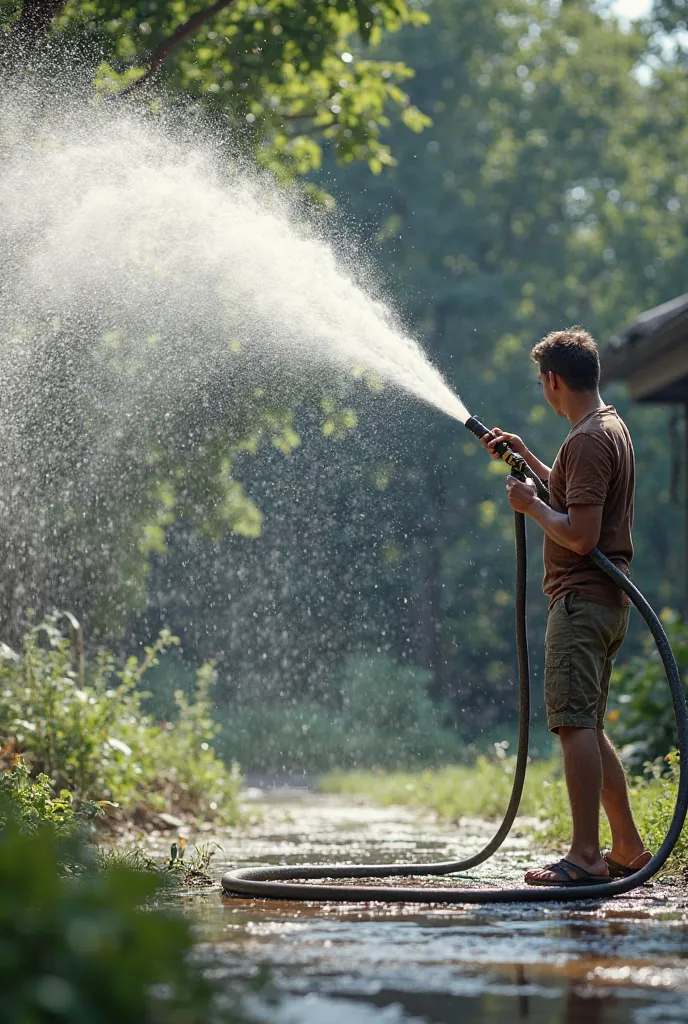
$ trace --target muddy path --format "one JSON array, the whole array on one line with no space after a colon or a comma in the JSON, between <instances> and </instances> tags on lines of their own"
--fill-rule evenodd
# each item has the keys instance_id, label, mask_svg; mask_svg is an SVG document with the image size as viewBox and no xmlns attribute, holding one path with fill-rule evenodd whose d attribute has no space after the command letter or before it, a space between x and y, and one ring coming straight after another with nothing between
<instances>
[{"instance_id":1,"label":"muddy path","mask_svg":"<svg viewBox=\"0 0 688 1024\"><path fill-rule=\"evenodd\" d=\"M249 997L256 1020L281 1024L411 1024L418 1022L483 1024L516 1021L604 1024L688 1023L688 891L680 880L662 879L626 897L577 905L456 906L355 904L349 905L256 902L223 896L216 890L174 897L194 919L199 940L198 953L219 985L248 984L266 968L277 1001L270 1005L263 996ZM218 877L229 866L266 863L423 861L458 859L482 845L492 826L475 820L456 827L424 818L404 808L383 808L345 798L284 789L265 792L250 805L262 814L262 823L214 837L223 849L211 872ZM507 886L517 884L535 856L517 826L512 837L491 861L465 876Z\"/></svg>"}]
</instances>

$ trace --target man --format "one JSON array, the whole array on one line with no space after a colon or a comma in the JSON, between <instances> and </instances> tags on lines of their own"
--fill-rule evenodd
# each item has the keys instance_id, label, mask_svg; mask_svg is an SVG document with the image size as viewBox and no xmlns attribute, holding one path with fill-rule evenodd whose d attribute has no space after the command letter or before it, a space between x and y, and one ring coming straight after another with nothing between
<instances>
[{"instance_id":1,"label":"man","mask_svg":"<svg viewBox=\"0 0 688 1024\"><path fill-rule=\"evenodd\" d=\"M629 601L623 591L586 556L596 546L627 574L633 553L631 537L634 503L635 464L629 431L613 407L605 405L599 394L600 365L597 345L587 331L577 327L549 334L532 349L545 399L557 415L567 417L572 427L551 469L533 455L519 436L495 428L484 444L491 452L500 441L506 441L549 487L551 507L538 498L534 484L511 477L506 481L510 507L531 517L544 530L544 591L550 600L545 646L545 698L549 730L558 734L562 746L566 782L573 820L573 836L569 851L559 863L526 872L525 881L533 885L569 886L599 883L630 874L651 859L633 821L625 775L617 753L603 730L612 664L627 631ZM600 850L599 831L600 802L608 818L612 834L612 849L605 857Z\"/></svg>"}]
</instances>

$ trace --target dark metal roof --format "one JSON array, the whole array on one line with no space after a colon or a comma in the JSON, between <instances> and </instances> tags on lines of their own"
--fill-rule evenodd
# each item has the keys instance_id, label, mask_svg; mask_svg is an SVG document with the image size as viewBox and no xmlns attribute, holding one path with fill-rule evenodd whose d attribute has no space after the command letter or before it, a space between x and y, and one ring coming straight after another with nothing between
<instances>
[{"instance_id":1,"label":"dark metal roof","mask_svg":"<svg viewBox=\"0 0 688 1024\"><path fill-rule=\"evenodd\" d=\"M628 381L632 396L640 400L665 402L688 401L688 293L642 313L622 332L610 340L601 353L603 383L620 380Z\"/></svg>"}]
</instances>

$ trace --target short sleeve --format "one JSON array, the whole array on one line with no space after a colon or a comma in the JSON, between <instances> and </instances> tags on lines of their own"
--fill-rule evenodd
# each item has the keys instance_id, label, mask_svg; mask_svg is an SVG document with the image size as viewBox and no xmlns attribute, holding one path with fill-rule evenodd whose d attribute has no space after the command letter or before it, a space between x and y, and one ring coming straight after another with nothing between
<instances>
[{"instance_id":1,"label":"short sleeve","mask_svg":"<svg viewBox=\"0 0 688 1024\"><path fill-rule=\"evenodd\" d=\"M570 439L567 446L565 464L566 492L566 507L577 504L603 505L606 500L614 470L614 456L610 445L603 438L588 434L580 434Z\"/></svg>"}]
</instances>

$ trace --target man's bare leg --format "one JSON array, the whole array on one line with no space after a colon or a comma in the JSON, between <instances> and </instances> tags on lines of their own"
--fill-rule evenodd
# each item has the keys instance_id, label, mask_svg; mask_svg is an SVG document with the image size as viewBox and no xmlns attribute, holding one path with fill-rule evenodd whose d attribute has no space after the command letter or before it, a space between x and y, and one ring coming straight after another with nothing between
<instances>
[{"instance_id":1,"label":"man's bare leg","mask_svg":"<svg viewBox=\"0 0 688 1024\"><path fill-rule=\"evenodd\" d=\"M561 727L559 733L564 759L565 776L573 822L573 835L570 849L564 858L594 875L608 875L608 867L600 851L599 836L599 821L602 784L602 760L596 729ZM526 879L530 881L556 880L556 875L546 869L527 872Z\"/></svg>"},{"instance_id":2,"label":"man's bare leg","mask_svg":"<svg viewBox=\"0 0 688 1024\"><path fill-rule=\"evenodd\" d=\"M604 729L600 726L597 731L597 736L602 764L603 777L601 799L612 833L612 846L610 857L620 865L640 867L649 860L650 856L641 838L634 821L631 808L625 772L614 747L605 734Z\"/></svg>"}]
</instances>

